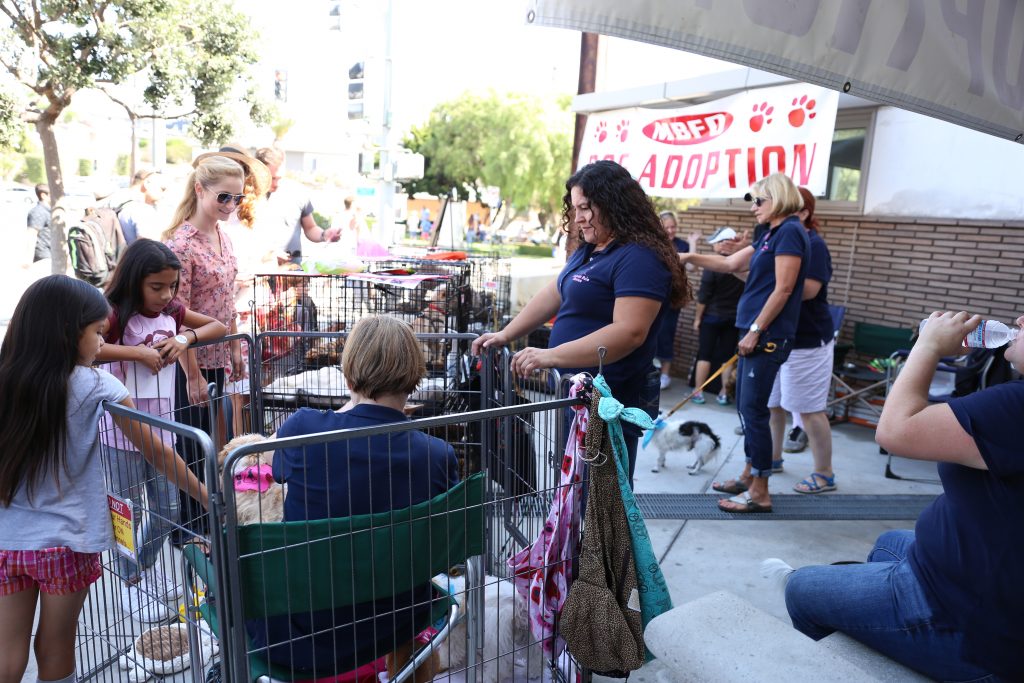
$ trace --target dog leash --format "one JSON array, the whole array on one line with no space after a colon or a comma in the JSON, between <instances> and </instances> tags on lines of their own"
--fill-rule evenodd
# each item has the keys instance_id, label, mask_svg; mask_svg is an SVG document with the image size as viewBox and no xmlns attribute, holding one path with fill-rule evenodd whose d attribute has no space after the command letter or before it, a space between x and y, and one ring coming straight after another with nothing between
<instances>
[{"instance_id":1,"label":"dog leash","mask_svg":"<svg viewBox=\"0 0 1024 683\"><path fill-rule=\"evenodd\" d=\"M729 367L738 360L738 354L734 354L731 358L721 365L721 367L706 380L701 386L697 388L691 393L685 397L677 404L665 415L665 419L669 418L678 410L695 396L703 391L706 387Z\"/></svg>"},{"instance_id":2,"label":"dog leash","mask_svg":"<svg viewBox=\"0 0 1024 683\"><path fill-rule=\"evenodd\" d=\"M738 360L738 354L735 354L728 360L699 387L692 392L676 405L664 416L660 416L654 421L654 425L650 430L645 430L642 440L642 446L646 448L658 430L663 429L667 423L666 420L671 416L691 399L699 393L730 366ZM774 352L774 343L773 346L770 352Z\"/></svg>"}]
</instances>

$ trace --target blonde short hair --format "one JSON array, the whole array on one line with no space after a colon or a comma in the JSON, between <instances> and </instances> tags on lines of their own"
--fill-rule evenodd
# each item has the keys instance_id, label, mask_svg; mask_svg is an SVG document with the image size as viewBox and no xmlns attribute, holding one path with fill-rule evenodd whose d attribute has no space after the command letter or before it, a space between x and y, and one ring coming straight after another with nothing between
<instances>
[{"instance_id":1,"label":"blonde short hair","mask_svg":"<svg viewBox=\"0 0 1024 683\"><path fill-rule=\"evenodd\" d=\"M411 394L426 374L425 356L409 324L392 316L381 315L361 318L347 338L342 355L342 367L345 378L351 390L371 399L390 394Z\"/></svg>"},{"instance_id":2,"label":"blonde short hair","mask_svg":"<svg viewBox=\"0 0 1024 683\"><path fill-rule=\"evenodd\" d=\"M770 218L785 217L796 213L804 208L804 203L797 187L789 177L781 173L774 173L755 183L750 189L750 193L755 196L766 196L771 199L773 212Z\"/></svg>"}]
</instances>

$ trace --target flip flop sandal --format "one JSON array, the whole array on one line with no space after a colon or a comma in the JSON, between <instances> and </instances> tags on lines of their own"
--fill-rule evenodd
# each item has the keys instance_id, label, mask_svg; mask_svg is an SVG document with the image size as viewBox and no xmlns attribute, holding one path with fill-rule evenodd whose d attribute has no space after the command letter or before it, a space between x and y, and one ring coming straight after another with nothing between
<instances>
[{"instance_id":1,"label":"flip flop sandal","mask_svg":"<svg viewBox=\"0 0 1024 683\"><path fill-rule=\"evenodd\" d=\"M719 500L719 509L724 512L738 514L761 513L772 513L772 505L763 505L750 499L749 494L745 492L736 496L724 500L743 507L733 509L725 508L720 504L724 501Z\"/></svg>"},{"instance_id":2,"label":"flip flop sandal","mask_svg":"<svg viewBox=\"0 0 1024 683\"><path fill-rule=\"evenodd\" d=\"M805 494L817 494L836 490L835 476L830 477L814 472L807 478L793 486L795 492ZM819 485L818 480L824 483Z\"/></svg>"},{"instance_id":3,"label":"flip flop sandal","mask_svg":"<svg viewBox=\"0 0 1024 683\"><path fill-rule=\"evenodd\" d=\"M748 485L744 483L738 478L721 483L716 482L712 484L712 489L717 492L731 494L741 494L748 490Z\"/></svg>"}]
</instances>

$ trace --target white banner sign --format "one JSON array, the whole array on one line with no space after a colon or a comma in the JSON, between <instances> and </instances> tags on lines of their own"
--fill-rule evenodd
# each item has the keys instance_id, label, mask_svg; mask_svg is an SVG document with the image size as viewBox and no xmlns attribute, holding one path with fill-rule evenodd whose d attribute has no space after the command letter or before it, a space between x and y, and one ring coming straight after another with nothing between
<instances>
[{"instance_id":1,"label":"white banner sign","mask_svg":"<svg viewBox=\"0 0 1024 683\"><path fill-rule=\"evenodd\" d=\"M817 195L824 194L839 93L815 86L796 84L750 91L698 105L673 109L626 109L589 115L579 158L580 167L597 160L611 159L626 167L650 195L679 198L725 198L742 196L754 182L772 173L782 172Z\"/></svg>"},{"instance_id":2,"label":"white banner sign","mask_svg":"<svg viewBox=\"0 0 1024 683\"><path fill-rule=\"evenodd\" d=\"M543 25L609 35L675 48L787 76L948 121L1018 142L1024 141L1024 2L1005 0L634 0L530 0L526 21Z\"/></svg>"}]
</instances>

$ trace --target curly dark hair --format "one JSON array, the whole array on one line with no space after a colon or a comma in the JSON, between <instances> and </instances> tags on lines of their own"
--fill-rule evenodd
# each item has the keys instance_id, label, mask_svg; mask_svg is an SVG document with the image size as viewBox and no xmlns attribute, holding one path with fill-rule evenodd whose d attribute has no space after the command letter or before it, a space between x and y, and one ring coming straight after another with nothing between
<instances>
[{"instance_id":1,"label":"curly dark hair","mask_svg":"<svg viewBox=\"0 0 1024 683\"><path fill-rule=\"evenodd\" d=\"M668 301L672 308L681 308L692 299L691 288L670 238L668 237L650 200L640 185L623 166L609 160L602 160L584 166L566 181L562 213L562 229L568 236L573 224L573 211L571 199L571 189L578 186L591 205L597 207L604 223L611 232L615 240L626 243L633 242L641 244L652 250L665 265L671 275L671 286ZM577 235L581 242L583 235Z\"/></svg>"}]
</instances>

